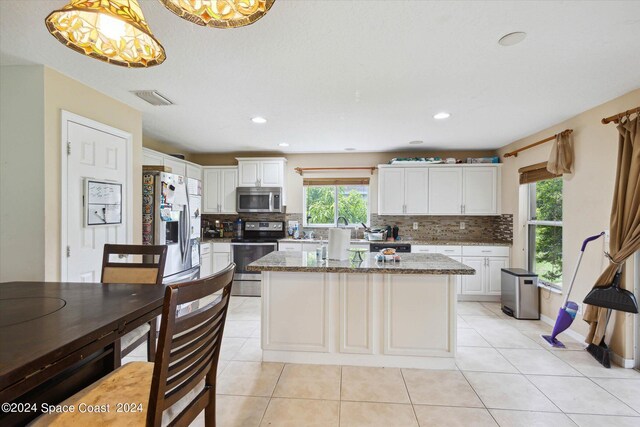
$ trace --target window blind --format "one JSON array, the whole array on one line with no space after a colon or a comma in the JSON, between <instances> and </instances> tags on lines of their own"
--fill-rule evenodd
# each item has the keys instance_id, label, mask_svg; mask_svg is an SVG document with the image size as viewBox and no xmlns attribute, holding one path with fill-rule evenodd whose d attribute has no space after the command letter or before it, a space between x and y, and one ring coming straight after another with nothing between
<instances>
[{"instance_id":1,"label":"window blind","mask_svg":"<svg viewBox=\"0 0 640 427\"><path fill-rule=\"evenodd\" d=\"M352 178L307 178L303 179L303 186L328 186L351 185L369 185L370 179L368 178L350 177Z\"/></svg>"},{"instance_id":2,"label":"window blind","mask_svg":"<svg viewBox=\"0 0 640 427\"><path fill-rule=\"evenodd\" d=\"M547 170L547 162L540 163L521 168L518 170L519 174L519 180L520 184L526 184L554 178L562 176L563 175L557 175L552 173Z\"/></svg>"}]
</instances>

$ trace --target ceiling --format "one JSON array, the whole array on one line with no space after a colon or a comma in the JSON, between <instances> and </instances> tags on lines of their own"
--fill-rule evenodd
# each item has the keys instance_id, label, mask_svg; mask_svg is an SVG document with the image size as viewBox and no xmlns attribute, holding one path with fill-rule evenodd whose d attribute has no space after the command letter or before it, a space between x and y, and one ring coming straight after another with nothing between
<instances>
[{"instance_id":1,"label":"ceiling","mask_svg":"<svg viewBox=\"0 0 640 427\"><path fill-rule=\"evenodd\" d=\"M255 24L243 28L223 30L198 27L170 13L156 0L140 1L149 26L167 50L167 61L151 69L124 69L82 56L58 43L46 30L43 20L50 11L68 3L64 0L0 0L0 65L45 64L143 112L143 127L145 134L192 152L262 151L301 152L342 152L346 147L362 151L382 151L414 149L494 149L552 125L640 86L640 2L500 1L313 1L277 0L270 12ZM129 92L140 89L156 89L177 104L169 107L152 107ZM501 36L512 31L527 31L525 42L506 48L496 43ZM432 116L443 110L453 115L445 121L435 121ZM265 125L253 124L249 118L260 115L269 119ZM423 145L408 145L413 140L423 140Z\"/></svg>"}]
</instances>

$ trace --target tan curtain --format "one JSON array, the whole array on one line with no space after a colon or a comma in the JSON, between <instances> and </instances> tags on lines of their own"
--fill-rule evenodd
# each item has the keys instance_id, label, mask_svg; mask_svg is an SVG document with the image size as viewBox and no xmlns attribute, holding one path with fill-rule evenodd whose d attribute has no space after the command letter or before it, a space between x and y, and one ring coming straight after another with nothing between
<instances>
[{"instance_id":1,"label":"tan curtain","mask_svg":"<svg viewBox=\"0 0 640 427\"><path fill-rule=\"evenodd\" d=\"M615 263L620 264L640 249L640 134L638 127L639 117L632 120L627 119L618 126L619 136L617 168L610 224L610 253ZM606 325L607 309L587 305L583 319L590 324L590 330L586 341L599 346L604 336ZM607 285L611 283L618 265L612 263L608 266L595 283L595 287ZM620 285L624 288L624 274Z\"/></svg>"},{"instance_id":2,"label":"tan curtain","mask_svg":"<svg viewBox=\"0 0 640 427\"><path fill-rule=\"evenodd\" d=\"M547 163L547 170L555 175L559 175L568 173L572 173L574 153L573 152L573 146L571 132L562 132L557 135L551 151L549 159Z\"/></svg>"},{"instance_id":3,"label":"tan curtain","mask_svg":"<svg viewBox=\"0 0 640 427\"><path fill-rule=\"evenodd\" d=\"M519 184L526 184L554 178L561 176L561 175L552 173L548 171L547 166L547 162L543 162L521 168L518 170L519 174Z\"/></svg>"}]
</instances>

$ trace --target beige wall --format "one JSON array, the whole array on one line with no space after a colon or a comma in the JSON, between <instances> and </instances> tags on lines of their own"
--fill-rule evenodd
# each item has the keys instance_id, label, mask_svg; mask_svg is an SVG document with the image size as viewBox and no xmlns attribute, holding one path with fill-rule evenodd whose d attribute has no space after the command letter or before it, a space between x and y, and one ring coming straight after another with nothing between
<instances>
[{"instance_id":1,"label":"beige wall","mask_svg":"<svg viewBox=\"0 0 640 427\"><path fill-rule=\"evenodd\" d=\"M45 204L47 208L45 218L45 250L47 255L45 262L45 280L60 280L60 202L61 110L65 110L88 118L132 134L133 138L132 156L133 174L133 243L141 243L142 228L141 224L142 214L141 174L142 156L142 113L95 90L55 71L45 67L45 120L44 124L45 134L44 148L45 152Z\"/></svg>"},{"instance_id":2,"label":"beige wall","mask_svg":"<svg viewBox=\"0 0 640 427\"><path fill-rule=\"evenodd\" d=\"M45 159L43 149L44 129L42 125L44 121L44 66L16 66L14 67L2 67L0 73L0 262L0 282L19 280L41 280L44 276L44 261L45 256L43 235L44 231L44 165Z\"/></svg>"},{"instance_id":3,"label":"beige wall","mask_svg":"<svg viewBox=\"0 0 640 427\"><path fill-rule=\"evenodd\" d=\"M60 280L60 254L61 235L60 218L61 196L60 190L61 174L61 110L65 110L133 134L133 242L141 242L141 174L136 172L141 170L142 128L142 116L140 112L53 70L42 66L26 66L22 67L2 67L2 174L11 178L2 180L2 244L0 258L2 265L1 280ZM5 109L5 104L10 104L12 109Z\"/></svg>"},{"instance_id":4,"label":"beige wall","mask_svg":"<svg viewBox=\"0 0 640 427\"><path fill-rule=\"evenodd\" d=\"M500 155L549 136L568 128L574 129L575 173L564 178L563 201L563 283L568 286L574 265L583 239L608 228L615 175L618 133L615 124L602 125L600 119L640 105L640 90L635 90L556 125L520 140L500 149ZM512 264L516 267L526 267L526 219L518 176L518 168L547 160L552 143L546 143L521 153L516 157L505 158L502 170L502 212L514 214L514 240ZM605 249L604 238L589 245L584 257L570 299L580 303L606 264L602 251ZM633 315L619 313L611 344L616 353L626 358L633 358ZM554 319L564 296L555 295L543 290L541 294L541 314ZM571 328L582 335L586 335L588 327L579 314ZM632 268L627 268L627 286L632 288Z\"/></svg>"},{"instance_id":5,"label":"beige wall","mask_svg":"<svg viewBox=\"0 0 640 427\"><path fill-rule=\"evenodd\" d=\"M439 156L444 158L449 157L465 158L470 157L483 157L495 155L493 151L430 152L424 151L414 151L410 152L321 154L287 154L261 153L250 153L192 154L190 160L201 165L237 165L236 157L287 157L287 165L285 176L287 196L287 213L301 213L303 205L302 198L302 177L294 169L298 167L325 167L374 166L387 163L391 159L395 157ZM377 213L377 172L372 175L367 171L356 172L358 176L370 176L370 204L372 213ZM326 176L334 177L348 175L348 172L329 171Z\"/></svg>"}]
</instances>

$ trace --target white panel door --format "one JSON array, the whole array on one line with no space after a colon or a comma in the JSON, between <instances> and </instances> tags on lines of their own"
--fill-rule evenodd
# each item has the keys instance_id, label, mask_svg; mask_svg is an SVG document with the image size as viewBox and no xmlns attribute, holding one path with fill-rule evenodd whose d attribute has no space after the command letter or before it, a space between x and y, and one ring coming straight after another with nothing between
<instances>
[{"instance_id":1,"label":"white panel door","mask_svg":"<svg viewBox=\"0 0 640 427\"><path fill-rule=\"evenodd\" d=\"M220 209L220 170L218 169L204 168L203 173L203 213L218 213Z\"/></svg>"},{"instance_id":2,"label":"white panel door","mask_svg":"<svg viewBox=\"0 0 640 427\"><path fill-rule=\"evenodd\" d=\"M253 187L259 185L260 175L260 167L261 165L259 161L239 161L238 164L239 175L239 179L238 186L247 187Z\"/></svg>"},{"instance_id":3,"label":"white panel door","mask_svg":"<svg viewBox=\"0 0 640 427\"><path fill-rule=\"evenodd\" d=\"M475 275L466 275L462 276L462 294L470 294L468 295L483 294L485 291L485 275L486 277L485 257L463 257L461 262L466 265L476 270Z\"/></svg>"},{"instance_id":4,"label":"white panel door","mask_svg":"<svg viewBox=\"0 0 640 427\"><path fill-rule=\"evenodd\" d=\"M212 256L211 252L204 254L204 252L201 256L200 273L200 277L203 278L213 274L212 267Z\"/></svg>"},{"instance_id":5,"label":"white panel door","mask_svg":"<svg viewBox=\"0 0 640 427\"><path fill-rule=\"evenodd\" d=\"M260 186L269 187L283 187L284 165L282 161L272 161L266 160L262 162L261 169Z\"/></svg>"},{"instance_id":6,"label":"white panel door","mask_svg":"<svg viewBox=\"0 0 640 427\"><path fill-rule=\"evenodd\" d=\"M463 203L464 214L469 215L474 215L497 214L497 167L468 167L464 169L463 189L464 199Z\"/></svg>"},{"instance_id":7,"label":"white panel door","mask_svg":"<svg viewBox=\"0 0 640 427\"><path fill-rule=\"evenodd\" d=\"M378 215L385 215L402 214L404 210L404 168L382 168L379 170L378 185Z\"/></svg>"},{"instance_id":8,"label":"white panel door","mask_svg":"<svg viewBox=\"0 0 640 427\"><path fill-rule=\"evenodd\" d=\"M428 192L429 214L434 215L448 215L450 214L457 215L461 214L462 206L462 181L463 169L460 167L432 167L429 172Z\"/></svg>"},{"instance_id":9,"label":"white panel door","mask_svg":"<svg viewBox=\"0 0 640 427\"><path fill-rule=\"evenodd\" d=\"M144 149L143 150L143 165L162 166L164 157L159 153L150 150Z\"/></svg>"},{"instance_id":10,"label":"white panel door","mask_svg":"<svg viewBox=\"0 0 640 427\"><path fill-rule=\"evenodd\" d=\"M219 195L220 211L222 213L236 213L236 190L238 179L238 172L237 168L232 168L226 169L220 169L220 191Z\"/></svg>"},{"instance_id":11,"label":"white panel door","mask_svg":"<svg viewBox=\"0 0 640 427\"><path fill-rule=\"evenodd\" d=\"M229 265L231 261L229 252L213 252L213 273L217 273L225 268Z\"/></svg>"},{"instance_id":12,"label":"white panel door","mask_svg":"<svg viewBox=\"0 0 640 427\"><path fill-rule=\"evenodd\" d=\"M485 290L486 293L492 295L501 295L501 269L509 267L509 258L505 257L487 257L487 275L486 284L487 288Z\"/></svg>"},{"instance_id":13,"label":"white panel door","mask_svg":"<svg viewBox=\"0 0 640 427\"><path fill-rule=\"evenodd\" d=\"M406 214L411 214L424 215L428 214L428 190L429 168L406 168L404 174L405 174L404 181L405 181L404 192L405 207L404 212Z\"/></svg>"},{"instance_id":14,"label":"white panel door","mask_svg":"<svg viewBox=\"0 0 640 427\"><path fill-rule=\"evenodd\" d=\"M66 281L75 282L99 282L101 278L101 271L103 248L105 243L122 244L127 243L127 227L131 226L127 221L127 194L132 190L128 188L127 155L127 139L73 122L68 121L62 125L67 127L67 138L70 149L67 160L67 173L66 238L70 256L66 258ZM122 184L122 224L114 225L84 226L84 186L85 178Z\"/></svg>"},{"instance_id":15,"label":"white panel door","mask_svg":"<svg viewBox=\"0 0 640 427\"><path fill-rule=\"evenodd\" d=\"M165 157L163 162L164 166L167 166L171 168L171 173L177 175L186 176L186 166L185 162L184 162L179 159L175 158Z\"/></svg>"}]
</instances>

